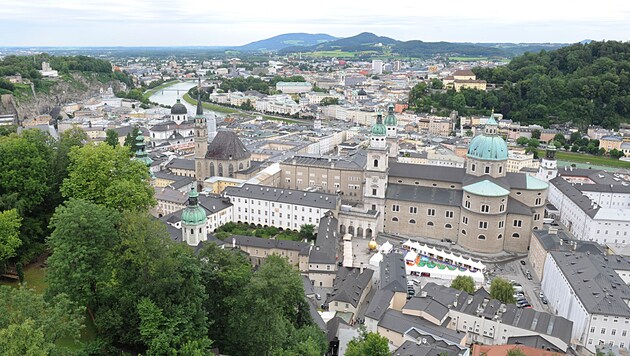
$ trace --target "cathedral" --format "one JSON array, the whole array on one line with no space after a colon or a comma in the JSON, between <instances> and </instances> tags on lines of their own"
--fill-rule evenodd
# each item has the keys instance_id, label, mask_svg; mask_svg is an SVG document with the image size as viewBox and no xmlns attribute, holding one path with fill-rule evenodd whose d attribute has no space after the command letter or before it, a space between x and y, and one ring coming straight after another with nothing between
<instances>
[{"instance_id":1,"label":"cathedral","mask_svg":"<svg viewBox=\"0 0 630 356\"><path fill-rule=\"evenodd\" d=\"M233 131L227 130L218 130L213 138L209 133L207 120L204 114L201 99L197 98L196 114L194 118L194 143L195 177L200 190L204 180L213 176L235 178L235 173L242 170L245 170L251 167L251 154Z\"/></svg>"},{"instance_id":2,"label":"cathedral","mask_svg":"<svg viewBox=\"0 0 630 356\"><path fill-rule=\"evenodd\" d=\"M346 158L328 159L296 156L281 163L280 188L300 189L317 188L324 193L333 189L341 195L343 208L338 215L340 233L348 233L357 237L368 238L379 232L419 238L448 239L469 250L484 253L497 253L503 251L527 253L532 229L542 228L548 184L528 174L507 172L508 147L504 139L498 135L498 124L492 115L488 121L483 132L472 139L468 148L466 167L433 166L397 162L397 121L391 105L385 120L378 113L376 124L371 128L368 149ZM306 185L301 176L322 178L309 180Z\"/></svg>"}]
</instances>

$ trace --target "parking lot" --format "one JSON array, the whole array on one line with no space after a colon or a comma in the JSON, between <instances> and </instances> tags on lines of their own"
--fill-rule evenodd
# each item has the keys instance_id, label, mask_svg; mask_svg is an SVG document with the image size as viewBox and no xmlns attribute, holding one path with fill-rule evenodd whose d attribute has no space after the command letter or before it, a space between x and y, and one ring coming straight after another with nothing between
<instances>
[{"instance_id":1,"label":"parking lot","mask_svg":"<svg viewBox=\"0 0 630 356\"><path fill-rule=\"evenodd\" d=\"M540 283L532 272L532 278L530 281L526 276L526 272L532 270L531 266L525 257L524 258L504 263L500 263L489 265L489 270L494 270L487 282L487 288L489 292L490 279L497 276L505 279L509 281L514 281L522 286L523 292L528 302L535 310L551 312L550 308L546 305L542 303L539 293L541 292ZM520 262L525 261L525 266Z\"/></svg>"}]
</instances>

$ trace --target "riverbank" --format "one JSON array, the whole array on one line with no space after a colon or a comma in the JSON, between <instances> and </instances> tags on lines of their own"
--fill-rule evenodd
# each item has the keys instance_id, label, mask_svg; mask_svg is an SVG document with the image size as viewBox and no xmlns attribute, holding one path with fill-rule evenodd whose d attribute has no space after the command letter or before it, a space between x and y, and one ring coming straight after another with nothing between
<instances>
[{"instance_id":1,"label":"riverbank","mask_svg":"<svg viewBox=\"0 0 630 356\"><path fill-rule=\"evenodd\" d=\"M144 98L148 99L157 92L163 89L180 82L179 80L175 79L176 80L172 80L165 82L154 88L147 90L143 95Z\"/></svg>"},{"instance_id":2,"label":"riverbank","mask_svg":"<svg viewBox=\"0 0 630 356\"><path fill-rule=\"evenodd\" d=\"M266 115L261 115L238 109L219 105L206 102L202 102L203 108L213 111L226 114L236 114L244 116L253 118L260 115L264 119L269 120L280 121L288 123L303 123L299 121L286 118L278 117ZM187 93L183 97L184 101L192 105L196 106L198 101L194 99Z\"/></svg>"}]
</instances>

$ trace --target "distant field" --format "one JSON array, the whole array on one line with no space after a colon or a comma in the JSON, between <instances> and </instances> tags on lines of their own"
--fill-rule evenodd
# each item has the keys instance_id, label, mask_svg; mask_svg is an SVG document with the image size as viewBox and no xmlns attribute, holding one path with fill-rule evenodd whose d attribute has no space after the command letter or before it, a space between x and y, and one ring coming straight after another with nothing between
<instances>
[{"instance_id":1,"label":"distant field","mask_svg":"<svg viewBox=\"0 0 630 356\"><path fill-rule=\"evenodd\" d=\"M449 57L448 59L452 61L484 61L488 60L488 57Z\"/></svg>"},{"instance_id":2,"label":"distant field","mask_svg":"<svg viewBox=\"0 0 630 356\"><path fill-rule=\"evenodd\" d=\"M579 163L589 163L595 165L630 169L630 163L622 161L608 157L596 156L586 154L570 152L556 151L556 158L563 161ZM543 157L545 153L544 150L539 150L539 156Z\"/></svg>"},{"instance_id":3,"label":"distant field","mask_svg":"<svg viewBox=\"0 0 630 356\"><path fill-rule=\"evenodd\" d=\"M342 51L338 50L340 51L320 51L312 52L304 55L307 55L315 57L354 57L356 54L353 52L346 52Z\"/></svg>"}]
</instances>

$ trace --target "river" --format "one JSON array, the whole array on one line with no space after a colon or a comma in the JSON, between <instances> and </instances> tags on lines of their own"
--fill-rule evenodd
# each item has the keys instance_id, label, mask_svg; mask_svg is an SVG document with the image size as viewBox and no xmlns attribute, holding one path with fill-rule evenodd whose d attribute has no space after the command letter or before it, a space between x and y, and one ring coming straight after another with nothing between
<instances>
[{"instance_id":1,"label":"river","mask_svg":"<svg viewBox=\"0 0 630 356\"><path fill-rule=\"evenodd\" d=\"M194 107L183 100L183 95L187 93L189 89L197 85L196 82L188 81L190 82L177 82L169 86L158 91L151 96L150 96L149 100L163 105L167 105L171 106L175 104L177 99L182 99L181 101L188 109L189 113L192 112L194 113Z\"/></svg>"}]
</instances>

